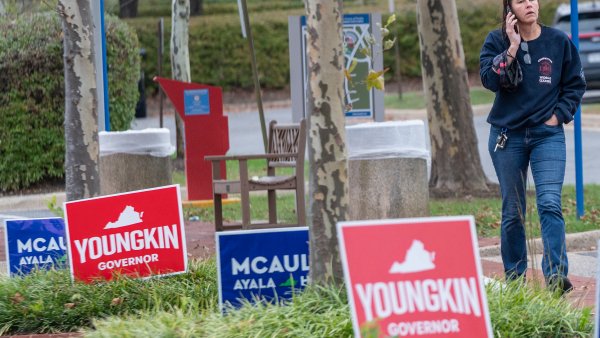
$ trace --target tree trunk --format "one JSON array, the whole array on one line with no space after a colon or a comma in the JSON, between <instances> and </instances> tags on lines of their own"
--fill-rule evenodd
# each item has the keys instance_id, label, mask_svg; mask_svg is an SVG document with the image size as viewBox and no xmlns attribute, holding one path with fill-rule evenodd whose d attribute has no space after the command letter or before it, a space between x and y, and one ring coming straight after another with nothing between
<instances>
[{"instance_id":1,"label":"tree trunk","mask_svg":"<svg viewBox=\"0 0 600 338\"><path fill-rule=\"evenodd\" d=\"M119 0L119 17L122 18L133 18L137 17L138 5L138 0ZM93 0L96 1L100 1L98 0Z\"/></svg>"},{"instance_id":2,"label":"tree trunk","mask_svg":"<svg viewBox=\"0 0 600 338\"><path fill-rule=\"evenodd\" d=\"M58 13L62 17L63 29L65 88L65 136L66 152L65 161L66 197L68 201L97 196L100 194L98 128L93 33L94 29L91 11L90 0L59 0L57 7Z\"/></svg>"},{"instance_id":3,"label":"tree trunk","mask_svg":"<svg viewBox=\"0 0 600 338\"><path fill-rule=\"evenodd\" d=\"M190 2L191 8L191 16L198 16L203 15L203 0L191 0L191 4Z\"/></svg>"},{"instance_id":4,"label":"tree trunk","mask_svg":"<svg viewBox=\"0 0 600 338\"><path fill-rule=\"evenodd\" d=\"M430 187L433 195L447 195L460 196L489 192L487 180L481 165L477 144L477 138L473 121L473 114L470 100L467 74L455 2L454 0L417 0L417 19L421 52L421 63L423 83L427 109L432 153L432 161Z\"/></svg>"},{"instance_id":5,"label":"tree trunk","mask_svg":"<svg viewBox=\"0 0 600 338\"><path fill-rule=\"evenodd\" d=\"M344 94L343 90L344 78L343 72L344 62L342 39L342 0L306 0L308 38L307 46L309 74L308 103L309 125L308 137L310 172L309 187L309 197L310 201L308 222L310 229L310 270L312 282L322 284L331 282L338 283L343 282L343 273L340 259L336 228L336 223L347 219L348 210L347 161L345 138Z\"/></svg>"},{"instance_id":6,"label":"tree trunk","mask_svg":"<svg viewBox=\"0 0 600 338\"><path fill-rule=\"evenodd\" d=\"M191 82L189 54L188 42L189 36L190 0L173 0L172 17L172 24L170 50L172 75L173 79L187 82ZM184 158L184 145L183 141L184 129L183 120L175 113L176 121L176 128L177 158Z\"/></svg>"}]
</instances>

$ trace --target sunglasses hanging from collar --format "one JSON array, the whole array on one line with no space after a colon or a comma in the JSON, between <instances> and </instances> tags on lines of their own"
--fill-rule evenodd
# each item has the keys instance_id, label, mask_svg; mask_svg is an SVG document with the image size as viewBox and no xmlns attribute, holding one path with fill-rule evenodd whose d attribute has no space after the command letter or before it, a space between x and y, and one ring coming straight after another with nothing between
<instances>
[{"instance_id":1,"label":"sunglasses hanging from collar","mask_svg":"<svg viewBox=\"0 0 600 338\"><path fill-rule=\"evenodd\" d=\"M528 47L528 43L526 41L522 41L520 45L521 49L525 53L523 59L525 64L530 65L532 62L531 57L529 53Z\"/></svg>"}]
</instances>

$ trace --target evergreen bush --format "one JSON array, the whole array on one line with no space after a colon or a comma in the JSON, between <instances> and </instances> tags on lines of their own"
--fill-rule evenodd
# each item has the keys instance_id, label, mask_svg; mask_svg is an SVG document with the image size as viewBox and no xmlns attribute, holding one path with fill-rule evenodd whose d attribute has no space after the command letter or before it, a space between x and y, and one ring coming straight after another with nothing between
<instances>
[{"instance_id":1,"label":"evergreen bush","mask_svg":"<svg viewBox=\"0 0 600 338\"><path fill-rule=\"evenodd\" d=\"M238 14L208 15L190 18L189 40L191 75L193 82L221 86L226 90L234 88L253 90L252 72L250 66L250 59L247 41L242 37ZM288 15L304 15L304 8L282 10L250 10L250 18L262 89L281 89L289 86ZM488 32L501 26L501 5L487 2L474 6L458 7L458 15L467 69L469 73L479 73L479 54L484 40ZM392 33L398 37L401 57L401 73L403 77L420 78L421 74L419 41L415 7L397 13L397 23L392 25ZM156 84L152 83L151 78L157 74L157 26L158 18L143 17L126 20L136 30L141 44L149 53L142 66L147 75L146 88L156 88ZM171 29L170 17L165 17L165 54L163 60L163 77L170 77L169 44ZM549 0L540 7L541 22L550 25L559 0ZM384 52L384 66L391 68L386 74L386 80L395 80L394 49ZM386 21L388 16L386 13L381 20ZM281 4L275 0L272 4ZM224 4L231 7L235 4ZM297 67L302 65L291 65Z\"/></svg>"},{"instance_id":2,"label":"evergreen bush","mask_svg":"<svg viewBox=\"0 0 600 338\"><path fill-rule=\"evenodd\" d=\"M48 179L64 177L64 107L65 103L64 86L62 27L61 22L56 13L43 13L30 16L23 16L15 20L5 18L0 21L0 122L0 191L18 190ZM108 16L106 20L106 28L109 98L109 105L111 116L111 130L123 130L128 128L135 113L134 108L139 96L137 86L140 73L138 43L135 33L123 22L116 18Z\"/></svg>"}]
</instances>

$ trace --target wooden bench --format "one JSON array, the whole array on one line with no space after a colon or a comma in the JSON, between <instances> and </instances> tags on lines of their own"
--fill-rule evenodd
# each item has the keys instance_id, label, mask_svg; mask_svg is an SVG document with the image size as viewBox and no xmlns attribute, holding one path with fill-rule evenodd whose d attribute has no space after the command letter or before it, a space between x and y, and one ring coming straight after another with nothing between
<instances>
[{"instance_id":1,"label":"wooden bench","mask_svg":"<svg viewBox=\"0 0 600 338\"><path fill-rule=\"evenodd\" d=\"M304 187L304 166L306 139L306 123L304 119L298 124L279 124L275 121L271 121L269 128L268 150L266 154L237 155L227 156L206 156L205 160L212 161L213 192L215 223L216 231L235 229L249 229L292 226L306 226ZM296 224L280 224L277 219L276 190L295 190L297 222ZM222 196L230 193L239 193L241 197L242 223L224 226L222 212ZM250 211L250 195L251 191L267 191L269 219L267 223L260 224L251 222ZM229 180L222 178L220 167L221 161L237 161L239 168L239 180ZM267 175L259 177L249 177L248 170L248 160L265 159ZM292 175L276 175L276 168L294 168Z\"/></svg>"}]
</instances>

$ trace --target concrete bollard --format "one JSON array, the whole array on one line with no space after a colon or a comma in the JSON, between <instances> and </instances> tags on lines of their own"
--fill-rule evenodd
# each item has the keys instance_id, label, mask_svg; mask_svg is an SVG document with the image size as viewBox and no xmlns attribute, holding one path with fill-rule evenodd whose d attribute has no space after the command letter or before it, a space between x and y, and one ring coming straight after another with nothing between
<instances>
[{"instance_id":1,"label":"concrete bollard","mask_svg":"<svg viewBox=\"0 0 600 338\"><path fill-rule=\"evenodd\" d=\"M385 219L415 217L424 217L429 215L428 175L430 164L430 155L426 148L424 123L420 120L413 121L396 121L380 123L369 123L347 126L347 138L349 158L349 168L350 220Z\"/></svg>"},{"instance_id":2,"label":"concrete bollard","mask_svg":"<svg viewBox=\"0 0 600 338\"><path fill-rule=\"evenodd\" d=\"M171 156L175 149L170 143L170 133L167 128L157 129L131 130L122 132L99 132L100 156L100 183L102 195L107 195L168 185L172 183Z\"/></svg>"}]
</instances>

